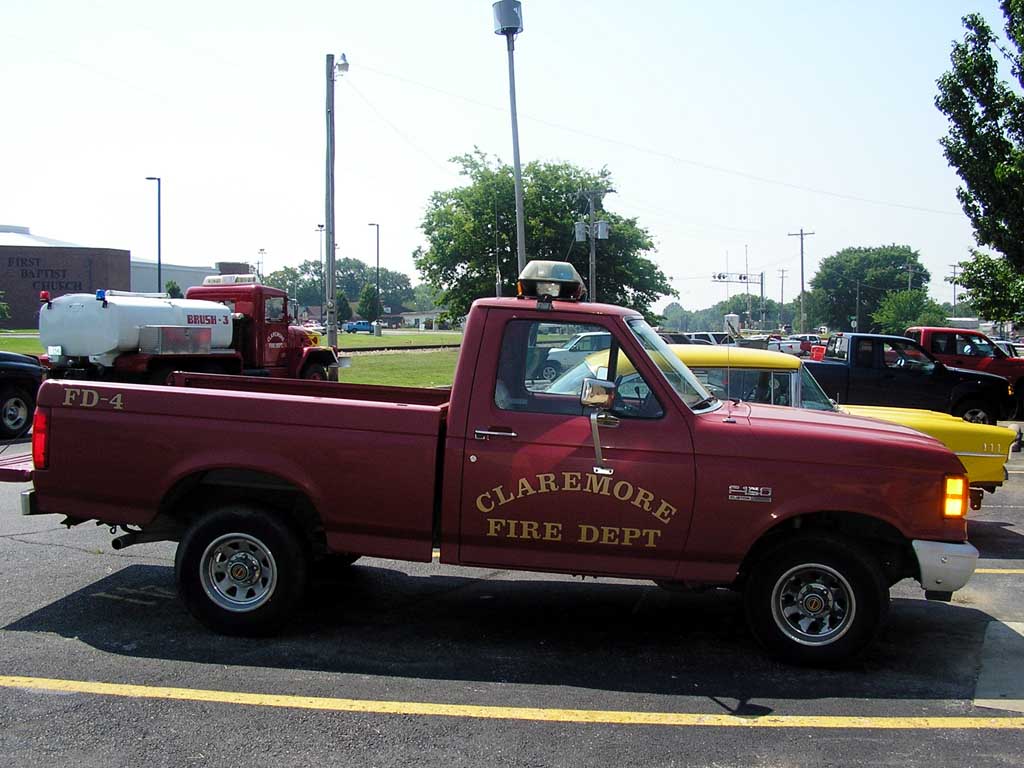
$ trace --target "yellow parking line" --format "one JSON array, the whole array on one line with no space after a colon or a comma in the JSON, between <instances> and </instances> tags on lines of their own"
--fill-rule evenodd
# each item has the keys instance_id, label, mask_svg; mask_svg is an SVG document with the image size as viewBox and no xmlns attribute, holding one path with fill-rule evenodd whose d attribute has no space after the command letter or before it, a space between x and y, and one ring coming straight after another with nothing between
<instances>
[{"instance_id":1,"label":"yellow parking line","mask_svg":"<svg viewBox=\"0 0 1024 768\"><path fill-rule=\"evenodd\" d=\"M1024 568L1007 568L1003 569L997 568L978 568L974 570L976 574L1024 574Z\"/></svg>"},{"instance_id":2,"label":"yellow parking line","mask_svg":"<svg viewBox=\"0 0 1024 768\"><path fill-rule=\"evenodd\" d=\"M296 696L120 684L14 676L0 676L0 687L53 692L89 694L132 698L206 702L238 705L340 712L576 723L708 727L809 728L837 729L996 730L1024 730L1024 717L888 717L773 715L753 717L718 714L506 707Z\"/></svg>"}]
</instances>

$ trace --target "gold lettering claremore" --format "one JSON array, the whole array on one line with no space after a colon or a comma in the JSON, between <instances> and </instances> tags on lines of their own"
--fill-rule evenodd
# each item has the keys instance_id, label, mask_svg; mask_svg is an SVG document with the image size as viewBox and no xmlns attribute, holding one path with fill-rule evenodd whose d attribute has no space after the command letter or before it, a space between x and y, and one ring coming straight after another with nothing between
<instances>
[{"instance_id":1,"label":"gold lettering claremore","mask_svg":"<svg viewBox=\"0 0 1024 768\"><path fill-rule=\"evenodd\" d=\"M592 474L584 475L580 472L539 473L532 478L524 477L505 485L500 485L482 493L476 499L476 507L481 513L490 514L499 508L519 499L557 492L582 493L610 497L648 513L664 524L669 524L679 510L666 500L657 498L654 493L625 480L613 481L611 477Z\"/></svg>"}]
</instances>

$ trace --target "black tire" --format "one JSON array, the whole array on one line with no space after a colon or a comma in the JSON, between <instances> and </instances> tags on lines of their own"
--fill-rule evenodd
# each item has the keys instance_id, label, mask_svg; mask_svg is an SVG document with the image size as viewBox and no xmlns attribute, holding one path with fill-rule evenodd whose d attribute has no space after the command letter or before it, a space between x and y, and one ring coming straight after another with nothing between
<instances>
[{"instance_id":1,"label":"black tire","mask_svg":"<svg viewBox=\"0 0 1024 768\"><path fill-rule=\"evenodd\" d=\"M976 398L968 398L956 404L952 411L952 415L960 417L967 421L974 423L980 423L992 425L996 424L999 416L998 410L991 402Z\"/></svg>"},{"instance_id":2,"label":"black tire","mask_svg":"<svg viewBox=\"0 0 1024 768\"><path fill-rule=\"evenodd\" d=\"M808 666L831 666L849 660L864 650L876 635L888 612L889 593L881 568L873 556L855 542L822 535L809 535L791 538L763 553L752 569L744 593L745 609L748 623L756 639L772 654L788 662Z\"/></svg>"},{"instance_id":3,"label":"black tire","mask_svg":"<svg viewBox=\"0 0 1024 768\"><path fill-rule=\"evenodd\" d=\"M557 363L548 361L541 366L539 373L541 379L550 382L557 378L561 371L561 367Z\"/></svg>"},{"instance_id":4,"label":"black tire","mask_svg":"<svg viewBox=\"0 0 1024 768\"><path fill-rule=\"evenodd\" d=\"M308 564L301 540L284 522L268 510L254 505L234 504L221 507L198 517L187 530L177 549L175 567L178 592L191 614L211 630L226 635L259 636L273 634L286 623L305 590Z\"/></svg>"},{"instance_id":5,"label":"black tire","mask_svg":"<svg viewBox=\"0 0 1024 768\"><path fill-rule=\"evenodd\" d=\"M6 440L19 438L28 432L32 424L35 405L35 398L25 390L19 387L9 387L0 391L0 439Z\"/></svg>"},{"instance_id":6,"label":"black tire","mask_svg":"<svg viewBox=\"0 0 1024 768\"><path fill-rule=\"evenodd\" d=\"M313 363L308 363L302 371L301 378L307 380L328 381L328 371L327 367L321 364Z\"/></svg>"}]
</instances>

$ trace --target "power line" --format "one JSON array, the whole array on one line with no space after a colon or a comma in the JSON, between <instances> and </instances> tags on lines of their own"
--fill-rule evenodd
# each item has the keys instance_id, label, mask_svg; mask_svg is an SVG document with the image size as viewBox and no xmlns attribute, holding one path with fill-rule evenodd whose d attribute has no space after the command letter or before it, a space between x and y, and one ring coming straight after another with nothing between
<instances>
[{"instance_id":1,"label":"power line","mask_svg":"<svg viewBox=\"0 0 1024 768\"><path fill-rule=\"evenodd\" d=\"M771 178L744 171L685 158L665 151L594 133L540 118L522 115L527 119L539 124L607 143L620 146L689 166L734 176L762 183L830 197L869 204L948 216L963 216L962 212L937 209L847 194ZM504 111L502 107L380 70L363 64L363 69L376 74L495 111Z\"/></svg>"}]
</instances>

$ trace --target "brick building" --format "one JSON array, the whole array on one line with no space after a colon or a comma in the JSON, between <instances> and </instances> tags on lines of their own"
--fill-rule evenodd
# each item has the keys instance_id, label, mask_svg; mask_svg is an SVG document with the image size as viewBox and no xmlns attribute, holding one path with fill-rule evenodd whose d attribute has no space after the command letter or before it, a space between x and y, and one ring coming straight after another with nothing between
<instances>
[{"instance_id":1,"label":"brick building","mask_svg":"<svg viewBox=\"0 0 1024 768\"><path fill-rule=\"evenodd\" d=\"M68 293L92 292L99 288L129 290L131 282L130 251L118 249L83 247L73 244L33 235L27 227L0 225L0 288L10 309L10 317L0 321L0 328L38 328L39 292L46 289L54 297Z\"/></svg>"}]
</instances>

